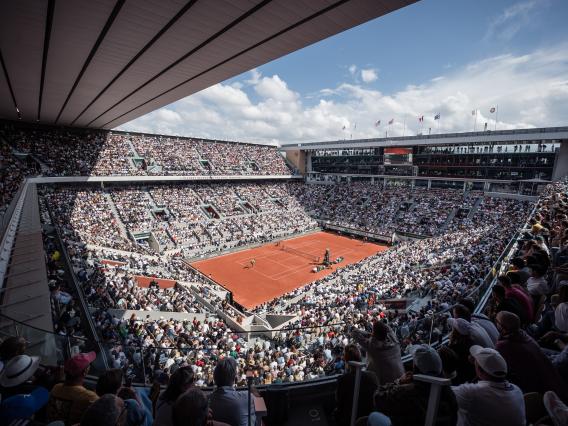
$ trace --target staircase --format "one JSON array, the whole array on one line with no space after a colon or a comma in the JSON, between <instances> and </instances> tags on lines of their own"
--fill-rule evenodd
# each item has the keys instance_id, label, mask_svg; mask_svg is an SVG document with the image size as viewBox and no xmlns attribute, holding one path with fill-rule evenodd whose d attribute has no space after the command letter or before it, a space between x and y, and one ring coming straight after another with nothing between
<instances>
[{"instance_id":1,"label":"staircase","mask_svg":"<svg viewBox=\"0 0 568 426\"><path fill-rule=\"evenodd\" d=\"M130 140L129 139L127 143L130 149L133 154L134 157L140 157L140 155L139 154Z\"/></svg>"},{"instance_id":2,"label":"staircase","mask_svg":"<svg viewBox=\"0 0 568 426\"><path fill-rule=\"evenodd\" d=\"M467 219L471 219L479 208L483 200L483 197L478 197L475 202L472 208L471 208L467 217Z\"/></svg>"},{"instance_id":3,"label":"staircase","mask_svg":"<svg viewBox=\"0 0 568 426\"><path fill-rule=\"evenodd\" d=\"M440 230L441 231L442 231L446 230L449 225L453 220L457 213L459 209L459 208L456 207L452 209L452 210L449 214L444 223L441 225Z\"/></svg>"},{"instance_id":4,"label":"staircase","mask_svg":"<svg viewBox=\"0 0 568 426\"><path fill-rule=\"evenodd\" d=\"M129 240L129 234L124 224L121 219L115 204L114 203L110 194L106 192L103 192L104 196L107 201L108 205L116 220L117 226L118 224L120 234L124 239Z\"/></svg>"}]
</instances>

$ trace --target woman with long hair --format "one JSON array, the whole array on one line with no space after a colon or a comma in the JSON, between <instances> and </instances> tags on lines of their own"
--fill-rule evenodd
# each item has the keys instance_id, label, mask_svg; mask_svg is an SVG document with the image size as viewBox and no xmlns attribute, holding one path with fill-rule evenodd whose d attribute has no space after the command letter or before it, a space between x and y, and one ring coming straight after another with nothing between
<instances>
[{"instance_id":1,"label":"woman with long hair","mask_svg":"<svg viewBox=\"0 0 568 426\"><path fill-rule=\"evenodd\" d=\"M194 382L194 374L192 369L189 365L178 369L172 374L167 387L160 396L156 405L156 412L154 426L173 426L172 415L172 410L177 398L193 386Z\"/></svg>"}]
</instances>

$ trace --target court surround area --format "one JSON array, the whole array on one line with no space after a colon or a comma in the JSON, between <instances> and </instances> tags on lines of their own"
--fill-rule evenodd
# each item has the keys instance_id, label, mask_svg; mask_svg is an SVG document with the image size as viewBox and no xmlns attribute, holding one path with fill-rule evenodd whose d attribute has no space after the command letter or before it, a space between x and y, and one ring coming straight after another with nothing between
<instances>
[{"instance_id":1,"label":"court surround area","mask_svg":"<svg viewBox=\"0 0 568 426\"><path fill-rule=\"evenodd\" d=\"M192 263L192 266L233 293L234 301L246 308L250 309L328 275L337 269L358 262L367 257L388 249L388 246L381 245L327 232L318 232L311 234L286 240L280 243L269 243L259 247L220 256ZM312 271L317 263L316 258L323 260L325 249L330 249L331 260L342 257L344 261L316 273Z\"/></svg>"}]
</instances>

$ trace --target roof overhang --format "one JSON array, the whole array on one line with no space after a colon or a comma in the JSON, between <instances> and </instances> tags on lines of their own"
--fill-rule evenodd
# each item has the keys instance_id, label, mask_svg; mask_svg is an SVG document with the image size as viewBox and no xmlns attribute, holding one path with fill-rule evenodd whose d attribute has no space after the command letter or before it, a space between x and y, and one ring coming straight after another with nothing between
<instances>
[{"instance_id":1,"label":"roof overhang","mask_svg":"<svg viewBox=\"0 0 568 426\"><path fill-rule=\"evenodd\" d=\"M0 118L82 127L113 128L149 112L277 58L410 4L418 0L162 0L19 0L2 2L0 12Z\"/></svg>"}]
</instances>

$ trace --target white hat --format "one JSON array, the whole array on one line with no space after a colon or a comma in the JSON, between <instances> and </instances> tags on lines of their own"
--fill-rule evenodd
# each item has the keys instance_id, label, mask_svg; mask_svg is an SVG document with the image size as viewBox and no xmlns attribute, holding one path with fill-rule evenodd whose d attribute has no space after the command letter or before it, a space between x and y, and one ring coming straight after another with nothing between
<instances>
[{"instance_id":1,"label":"white hat","mask_svg":"<svg viewBox=\"0 0 568 426\"><path fill-rule=\"evenodd\" d=\"M18 355L7 362L0 378L0 385L4 387L11 387L19 385L23 383L33 376L39 365L40 361L39 357L31 357L27 355Z\"/></svg>"},{"instance_id":2,"label":"white hat","mask_svg":"<svg viewBox=\"0 0 568 426\"><path fill-rule=\"evenodd\" d=\"M409 349L410 354L412 354L415 366L419 369L422 374L438 376L442 371L442 361L436 350L426 345L412 345Z\"/></svg>"},{"instance_id":3,"label":"white hat","mask_svg":"<svg viewBox=\"0 0 568 426\"><path fill-rule=\"evenodd\" d=\"M504 378L507 374L508 368L505 360L498 351L490 348L484 348L478 345L473 345L470 349L470 353L481 369L490 375L499 378Z\"/></svg>"},{"instance_id":4,"label":"white hat","mask_svg":"<svg viewBox=\"0 0 568 426\"><path fill-rule=\"evenodd\" d=\"M469 335L470 335L471 324L466 320L462 318L449 318L448 321L448 325L452 328L456 330L459 334L468 336Z\"/></svg>"}]
</instances>

